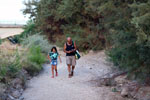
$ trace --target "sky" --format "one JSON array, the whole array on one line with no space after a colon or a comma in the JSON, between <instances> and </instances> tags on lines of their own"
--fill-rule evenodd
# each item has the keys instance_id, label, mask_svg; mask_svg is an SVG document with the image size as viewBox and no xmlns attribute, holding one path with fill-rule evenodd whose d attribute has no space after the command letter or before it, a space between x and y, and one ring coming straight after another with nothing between
<instances>
[{"instance_id":1,"label":"sky","mask_svg":"<svg viewBox=\"0 0 150 100\"><path fill-rule=\"evenodd\" d=\"M23 1L25 0L0 0L0 23L2 24L6 24L4 23L9 24L14 24L12 23L21 24L25 24L28 19L28 18L23 15L21 10L26 7L24 6Z\"/></svg>"}]
</instances>

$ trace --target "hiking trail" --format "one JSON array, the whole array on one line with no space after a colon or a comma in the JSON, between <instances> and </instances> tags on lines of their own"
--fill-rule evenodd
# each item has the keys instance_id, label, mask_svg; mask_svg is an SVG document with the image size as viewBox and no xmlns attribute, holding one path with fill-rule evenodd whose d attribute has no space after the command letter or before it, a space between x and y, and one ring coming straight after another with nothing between
<instances>
[{"instance_id":1,"label":"hiking trail","mask_svg":"<svg viewBox=\"0 0 150 100\"><path fill-rule=\"evenodd\" d=\"M81 59L77 60L77 64L75 70L74 77L70 78L68 78L68 74L67 69L65 55L63 52L59 52L61 55L62 63L59 63L57 67L58 67L58 75L60 76L53 78L55 79L51 78L51 69L50 64L45 64L43 65L44 69L39 75L35 77L28 81L27 85L27 89L25 90L23 94L24 100L127 100L118 95L117 94L112 92L110 88L106 87L99 87L92 83L90 81L102 76L110 72L111 72L111 70L112 64L107 61L106 60L106 56L103 50L102 52L95 53L91 52L88 54L81 57Z\"/></svg>"}]
</instances>

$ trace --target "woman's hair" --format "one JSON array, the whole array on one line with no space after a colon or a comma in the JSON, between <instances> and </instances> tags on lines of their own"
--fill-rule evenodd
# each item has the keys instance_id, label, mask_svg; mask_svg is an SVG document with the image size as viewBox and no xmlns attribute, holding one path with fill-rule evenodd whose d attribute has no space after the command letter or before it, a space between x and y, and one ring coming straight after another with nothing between
<instances>
[{"instance_id":1,"label":"woman's hair","mask_svg":"<svg viewBox=\"0 0 150 100\"><path fill-rule=\"evenodd\" d=\"M58 53L57 49L54 45L54 47L52 47L51 52L52 52L54 48L57 54Z\"/></svg>"}]
</instances>

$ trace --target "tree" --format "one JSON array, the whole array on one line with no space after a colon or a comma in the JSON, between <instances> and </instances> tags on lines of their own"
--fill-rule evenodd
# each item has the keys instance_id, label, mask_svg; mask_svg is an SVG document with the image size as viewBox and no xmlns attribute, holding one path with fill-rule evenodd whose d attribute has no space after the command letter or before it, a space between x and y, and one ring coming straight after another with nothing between
<instances>
[{"instance_id":1,"label":"tree","mask_svg":"<svg viewBox=\"0 0 150 100\"><path fill-rule=\"evenodd\" d=\"M89 9L88 9L91 5L90 6L89 1L73 0L69 1L71 0L40 0L38 3L34 1L26 3L27 7L24 11L25 14L29 14L31 15L30 17L35 19L35 22L38 30L47 35L51 41L55 42L55 38L56 40L58 39L62 41L65 35L66 36L72 36L75 41L77 41L80 46L82 50L85 49L100 49L104 47L105 45L105 40L104 36L102 32L104 29L102 23L99 22L103 19L101 18L103 18L101 14L97 13L94 13L96 12ZM60 35L62 35L64 36L60 39ZM30 10L27 9L29 8ZM89 12L90 10L90 14Z\"/></svg>"}]
</instances>

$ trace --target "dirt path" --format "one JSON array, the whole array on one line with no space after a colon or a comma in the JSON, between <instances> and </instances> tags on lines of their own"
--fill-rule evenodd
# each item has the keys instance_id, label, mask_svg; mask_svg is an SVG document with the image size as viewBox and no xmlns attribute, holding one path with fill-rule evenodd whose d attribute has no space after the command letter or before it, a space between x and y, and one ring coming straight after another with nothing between
<instances>
[{"instance_id":1,"label":"dirt path","mask_svg":"<svg viewBox=\"0 0 150 100\"><path fill-rule=\"evenodd\" d=\"M63 55L62 58L63 63L59 64L58 67L59 76L54 78L53 80L51 77L51 71L50 66L49 64L45 64L44 67L44 71L38 76L29 81L27 88L24 93L23 96L25 99L23 100L126 100L115 94L116 93L111 92L110 88L106 87L99 87L94 84L91 84L90 80L94 79L98 77L102 76L107 73L111 71L111 64L105 61L106 56L105 56L104 52L100 52L98 53L89 53L89 54L82 57L77 63L78 63L75 70L75 76L71 78L68 78L67 68L65 62L65 57L63 53L61 54Z\"/></svg>"}]
</instances>

